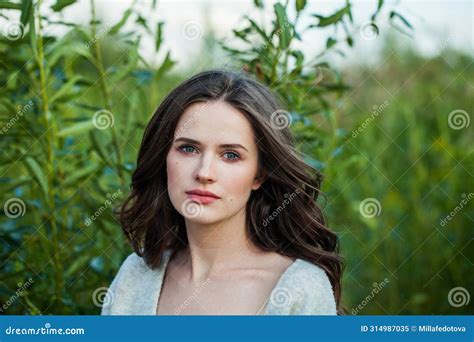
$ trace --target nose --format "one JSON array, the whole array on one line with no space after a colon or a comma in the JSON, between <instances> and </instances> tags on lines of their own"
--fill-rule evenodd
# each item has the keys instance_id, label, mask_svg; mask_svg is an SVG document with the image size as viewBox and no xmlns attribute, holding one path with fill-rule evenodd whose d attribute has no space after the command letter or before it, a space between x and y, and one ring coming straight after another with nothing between
<instances>
[{"instance_id":1,"label":"nose","mask_svg":"<svg viewBox=\"0 0 474 342\"><path fill-rule=\"evenodd\" d=\"M212 154L208 152L207 156L206 154L202 154L202 158L201 158L198 166L195 172L195 178L198 182L203 183L205 184L215 182L216 178L214 167L214 159Z\"/></svg>"}]
</instances>

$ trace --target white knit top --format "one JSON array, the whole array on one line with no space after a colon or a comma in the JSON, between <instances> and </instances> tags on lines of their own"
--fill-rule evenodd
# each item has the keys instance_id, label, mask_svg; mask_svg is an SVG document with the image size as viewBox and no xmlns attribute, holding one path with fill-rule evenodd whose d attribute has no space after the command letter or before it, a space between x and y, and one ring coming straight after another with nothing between
<instances>
[{"instance_id":1,"label":"white knit top","mask_svg":"<svg viewBox=\"0 0 474 342\"><path fill-rule=\"evenodd\" d=\"M296 259L283 273L273 289L262 314L267 315L337 315L336 305L333 291L329 279L323 269L311 263L301 259ZM157 308L166 268L172 252L168 250L164 252L161 266L153 270L148 267L142 258L135 253L130 254L123 263L108 290L102 308L101 315L156 315Z\"/></svg>"}]
</instances>

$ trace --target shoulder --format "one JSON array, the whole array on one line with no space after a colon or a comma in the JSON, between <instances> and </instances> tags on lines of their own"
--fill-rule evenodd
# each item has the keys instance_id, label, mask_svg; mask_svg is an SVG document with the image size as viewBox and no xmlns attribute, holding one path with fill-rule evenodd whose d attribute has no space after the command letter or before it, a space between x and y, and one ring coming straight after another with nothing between
<instances>
[{"instance_id":1,"label":"shoulder","mask_svg":"<svg viewBox=\"0 0 474 342\"><path fill-rule=\"evenodd\" d=\"M337 315L336 303L331 283L325 271L320 267L307 261L301 259L297 259L283 275L272 293L271 304L271 308L276 308L275 313L280 313L293 315ZM278 301L282 302L278 307ZM286 309L287 312L283 313Z\"/></svg>"},{"instance_id":2,"label":"shoulder","mask_svg":"<svg viewBox=\"0 0 474 342\"><path fill-rule=\"evenodd\" d=\"M133 280L135 275L143 274L150 270L144 261L142 257L133 252L124 260L119 269L114 281L122 283L129 280Z\"/></svg>"},{"instance_id":3,"label":"shoulder","mask_svg":"<svg viewBox=\"0 0 474 342\"><path fill-rule=\"evenodd\" d=\"M142 270L141 269L145 270L148 268L143 259L143 258L134 252L127 256L127 257L124 261L120 267L119 272L138 270Z\"/></svg>"},{"instance_id":4,"label":"shoulder","mask_svg":"<svg viewBox=\"0 0 474 342\"><path fill-rule=\"evenodd\" d=\"M123 262L108 289L103 302L101 315L120 314L130 314L134 312L138 312L143 309L138 306L142 304L142 293L150 293L156 290L156 281L161 273L161 269L153 270L146 264L142 257L132 252Z\"/></svg>"},{"instance_id":5,"label":"shoulder","mask_svg":"<svg viewBox=\"0 0 474 342\"><path fill-rule=\"evenodd\" d=\"M116 278L120 278L132 275L143 275L154 271L148 266L143 258L134 252L127 256L127 257L123 262L120 267L118 272ZM166 260L170 254L170 250L165 250L163 254L163 260ZM162 267L159 267L157 270L159 271Z\"/></svg>"}]
</instances>

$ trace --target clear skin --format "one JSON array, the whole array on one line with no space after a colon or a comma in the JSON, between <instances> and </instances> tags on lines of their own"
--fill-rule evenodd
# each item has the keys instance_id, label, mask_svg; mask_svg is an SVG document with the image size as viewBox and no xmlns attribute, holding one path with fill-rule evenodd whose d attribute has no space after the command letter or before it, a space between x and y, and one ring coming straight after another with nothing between
<instances>
[{"instance_id":1,"label":"clear skin","mask_svg":"<svg viewBox=\"0 0 474 342\"><path fill-rule=\"evenodd\" d=\"M241 112L223 101L194 103L184 111L178 123L171 148L167 156L168 193L174 207L185 219L189 248L173 255L168 264L157 310L157 314L256 314L265 304L282 273L294 260L276 253L261 252L251 243L246 235L246 205L252 190L257 190L261 185L261 180L257 178L258 164L258 152L251 125ZM190 198L185 192L194 189L211 191L221 198L211 203L203 204ZM222 145L241 145L231 147ZM197 143L184 139L193 139Z\"/></svg>"}]
</instances>

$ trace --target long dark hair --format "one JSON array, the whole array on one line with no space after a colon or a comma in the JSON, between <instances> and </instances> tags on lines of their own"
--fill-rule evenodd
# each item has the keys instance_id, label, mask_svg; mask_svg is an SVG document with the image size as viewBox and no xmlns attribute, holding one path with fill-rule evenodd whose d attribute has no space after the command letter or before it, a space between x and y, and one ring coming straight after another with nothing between
<instances>
[{"instance_id":1,"label":"long dark hair","mask_svg":"<svg viewBox=\"0 0 474 342\"><path fill-rule=\"evenodd\" d=\"M344 264L339 254L339 241L337 236L325 226L324 216L316 201L320 192L322 174L305 162L294 146L294 140L288 127L290 122L277 97L265 86L242 73L223 70L210 70L198 74L185 81L176 88L163 100L145 129L138 157L136 169L132 175L131 192L119 209L120 219L124 233L133 246L134 251L144 259L148 266L154 269L160 265L163 252L167 249L176 251L187 247L188 243L184 219L173 206L167 192L166 158L172 143L178 121L185 109L193 103L212 101L224 101L242 112L252 125L258 150L259 169L258 176L265 180L259 188L252 192L246 206L247 235L253 243L262 250L308 261L324 269L330 279L338 308L340 307L342 273Z\"/></svg>"}]
</instances>

